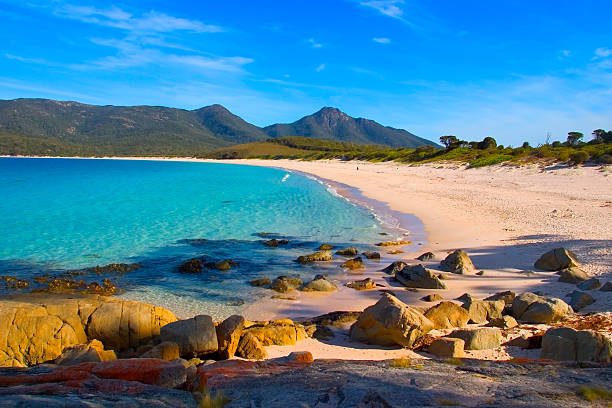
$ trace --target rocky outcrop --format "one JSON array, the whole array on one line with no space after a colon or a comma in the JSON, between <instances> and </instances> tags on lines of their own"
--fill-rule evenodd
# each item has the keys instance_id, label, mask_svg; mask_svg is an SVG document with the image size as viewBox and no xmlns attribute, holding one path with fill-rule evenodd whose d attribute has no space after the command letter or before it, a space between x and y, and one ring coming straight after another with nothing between
<instances>
[{"instance_id":1,"label":"rocky outcrop","mask_svg":"<svg viewBox=\"0 0 612 408\"><path fill-rule=\"evenodd\" d=\"M270 278L264 277L266 278L260 278L249 281L249 283L251 286L260 287L266 286L270 284L272 282Z\"/></svg>"},{"instance_id":2,"label":"rocky outcrop","mask_svg":"<svg viewBox=\"0 0 612 408\"><path fill-rule=\"evenodd\" d=\"M542 255L534 264L536 268L547 271L556 271L572 267L579 267L580 265L576 255L572 252L565 248L556 248Z\"/></svg>"},{"instance_id":3,"label":"rocky outcrop","mask_svg":"<svg viewBox=\"0 0 612 408\"><path fill-rule=\"evenodd\" d=\"M335 247L329 244L321 244L318 249L321 250L331 250Z\"/></svg>"},{"instance_id":4,"label":"rocky outcrop","mask_svg":"<svg viewBox=\"0 0 612 408\"><path fill-rule=\"evenodd\" d=\"M446 285L430 270L426 268L423 265L419 264L417 265L407 266L395 273L395 279L406 287L414 288L437 289L446 289Z\"/></svg>"},{"instance_id":5,"label":"rocky outcrop","mask_svg":"<svg viewBox=\"0 0 612 408\"><path fill-rule=\"evenodd\" d=\"M344 262L341 266L342 268L346 268L351 270L362 269L365 267L363 261L364 260L360 257L355 257Z\"/></svg>"},{"instance_id":6,"label":"rocky outcrop","mask_svg":"<svg viewBox=\"0 0 612 408\"><path fill-rule=\"evenodd\" d=\"M607 281L599 290L604 292L608 292L612 291L612 283L611 281Z\"/></svg>"},{"instance_id":7,"label":"rocky outcrop","mask_svg":"<svg viewBox=\"0 0 612 408\"><path fill-rule=\"evenodd\" d=\"M470 322L480 324L487 322L488 320L501 318L505 307L505 300L479 300L469 296L463 303L463 307L467 310Z\"/></svg>"},{"instance_id":8,"label":"rocky outcrop","mask_svg":"<svg viewBox=\"0 0 612 408\"><path fill-rule=\"evenodd\" d=\"M577 331L571 328L560 327L547 330L542 339L542 358L547 359L563 361L582 361L589 362L610 363L612 356L612 343L610 339L604 335L590 330L581 330Z\"/></svg>"},{"instance_id":9,"label":"rocky outcrop","mask_svg":"<svg viewBox=\"0 0 612 408\"><path fill-rule=\"evenodd\" d=\"M145 343L160 333L160 327L177 320L174 314L166 309L139 302L116 299L93 295L73 295L69 297L57 295L25 294L10 297L0 302L0 350L0 366L29 366L53 360L60 356L66 347L82 344L94 339L101 341L106 348L119 351Z\"/></svg>"},{"instance_id":10,"label":"rocky outcrop","mask_svg":"<svg viewBox=\"0 0 612 408\"><path fill-rule=\"evenodd\" d=\"M295 290L303 284L302 280L296 277L283 276L279 276L271 283L270 288L271 289L281 293L291 292L289 291Z\"/></svg>"},{"instance_id":11,"label":"rocky outcrop","mask_svg":"<svg viewBox=\"0 0 612 408\"><path fill-rule=\"evenodd\" d=\"M207 315L199 315L192 318L184 320L180 320L166 325L161 328L160 337L163 341L174 342L179 345L180 353L181 357L191 358L206 355L215 352L218 348L218 344L215 327L211 317Z\"/></svg>"},{"instance_id":12,"label":"rocky outcrop","mask_svg":"<svg viewBox=\"0 0 612 408\"><path fill-rule=\"evenodd\" d=\"M257 337L250 333L245 333L241 338L239 344L237 348L236 354L241 357L251 360L263 360L268 357L267 352L262 343Z\"/></svg>"},{"instance_id":13,"label":"rocky outcrop","mask_svg":"<svg viewBox=\"0 0 612 408\"><path fill-rule=\"evenodd\" d=\"M466 252L462 250L455 250L446 257L440 264L440 268L445 271L457 274L473 274L475 271L474 265Z\"/></svg>"},{"instance_id":14,"label":"rocky outcrop","mask_svg":"<svg viewBox=\"0 0 612 408\"><path fill-rule=\"evenodd\" d=\"M302 263L308 263L317 262L328 261L332 260L332 255L331 251L318 251L316 252L308 255L300 256L297 258L297 262Z\"/></svg>"},{"instance_id":15,"label":"rocky outcrop","mask_svg":"<svg viewBox=\"0 0 612 408\"><path fill-rule=\"evenodd\" d=\"M331 292L337 290L336 285L330 281L325 277L321 275L317 275L314 279L303 286L301 290L306 291Z\"/></svg>"},{"instance_id":16,"label":"rocky outcrop","mask_svg":"<svg viewBox=\"0 0 612 408\"><path fill-rule=\"evenodd\" d=\"M232 315L216 326L216 331L218 346L217 356L221 359L228 359L233 357L235 353L239 343L245 323L244 317L239 315Z\"/></svg>"},{"instance_id":17,"label":"rocky outcrop","mask_svg":"<svg viewBox=\"0 0 612 408\"><path fill-rule=\"evenodd\" d=\"M518 326L518 323L514 317L507 315L505 315L500 318L494 318L490 319L489 324L492 327L497 327L503 329L510 329Z\"/></svg>"},{"instance_id":18,"label":"rocky outcrop","mask_svg":"<svg viewBox=\"0 0 612 408\"><path fill-rule=\"evenodd\" d=\"M306 338L307 336L302 325L296 324L291 319L282 319L274 321L258 323L248 327L243 330L244 335L250 334L260 341L264 346L277 345L283 346L286 345L293 345L298 341Z\"/></svg>"},{"instance_id":19,"label":"rocky outcrop","mask_svg":"<svg viewBox=\"0 0 612 408\"><path fill-rule=\"evenodd\" d=\"M424 261L430 261L435 259L435 255L431 252L425 252L416 258L417 260Z\"/></svg>"},{"instance_id":20,"label":"rocky outcrop","mask_svg":"<svg viewBox=\"0 0 612 408\"><path fill-rule=\"evenodd\" d=\"M406 305L390 294L385 293L377 303L365 309L350 329L350 336L352 340L369 344L376 344L386 346L398 345L409 348L415 347L427 332L433 329L434 324L416 309Z\"/></svg>"},{"instance_id":21,"label":"rocky outcrop","mask_svg":"<svg viewBox=\"0 0 612 408\"><path fill-rule=\"evenodd\" d=\"M574 311L578 311L589 305L594 304L595 300L589 293L581 291L575 290L570 295L570 300L569 304Z\"/></svg>"},{"instance_id":22,"label":"rocky outcrop","mask_svg":"<svg viewBox=\"0 0 612 408\"><path fill-rule=\"evenodd\" d=\"M573 312L572 308L566 303L560 299L541 296L529 292L525 292L514 299L512 306L512 314L516 319L530 323L550 323L560 321L567 315Z\"/></svg>"},{"instance_id":23,"label":"rocky outcrop","mask_svg":"<svg viewBox=\"0 0 612 408\"><path fill-rule=\"evenodd\" d=\"M85 344L70 346L64 349L62 353L54 362L56 364L66 366L76 365L85 362L100 362L110 360L117 360L116 353L112 350L104 350L103 344L97 340L92 340Z\"/></svg>"},{"instance_id":24,"label":"rocky outcrop","mask_svg":"<svg viewBox=\"0 0 612 408\"><path fill-rule=\"evenodd\" d=\"M377 246L385 247L394 246L407 245L411 244L411 241L405 240L398 240L394 241L385 241L374 244Z\"/></svg>"},{"instance_id":25,"label":"rocky outcrop","mask_svg":"<svg viewBox=\"0 0 612 408\"><path fill-rule=\"evenodd\" d=\"M502 339L501 331L497 328L485 327L481 327L473 329L464 329L456 330L449 335L449 337L462 339L465 343L465 350L484 350L497 348L501 345Z\"/></svg>"},{"instance_id":26,"label":"rocky outcrop","mask_svg":"<svg viewBox=\"0 0 612 408\"><path fill-rule=\"evenodd\" d=\"M484 299L485 300L492 301L503 300L505 304L511 306L516 296L515 292L509 291L502 291L504 292L499 292Z\"/></svg>"},{"instance_id":27,"label":"rocky outcrop","mask_svg":"<svg viewBox=\"0 0 612 408\"><path fill-rule=\"evenodd\" d=\"M469 318L468 312L460 306L450 301L444 301L426 311L424 315L434 323L434 329L445 329L463 327L467 326Z\"/></svg>"},{"instance_id":28,"label":"rocky outcrop","mask_svg":"<svg viewBox=\"0 0 612 408\"><path fill-rule=\"evenodd\" d=\"M436 293L434 294L430 294L423 297L420 299L426 302L434 302L443 300L443 297L440 295Z\"/></svg>"},{"instance_id":29,"label":"rocky outcrop","mask_svg":"<svg viewBox=\"0 0 612 408\"><path fill-rule=\"evenodd\" d=\"M588 280L589 276L584 271L577 267L571 267L563 269L559 272L559 282L575 284Z\"/></svg>"},{"instance_id":30,"label":"rocky outcrop","mask_svg":"<svg viewBox=\"0 0 612 408\"><path fill-rule=\"evenodd\" d=\"M379 252L371 251L366 251L361 253L368 259L374 260L378 260L382 257L381 256Z\"/></svg>"},{"instance_id":31,"label":"rocky outcrop","mask_svg":"<svg viewBox=\"0 0 612 408\"><path fill-rule=\"evenodd\" d=\"M161 342L150 349L141 355L140 358L148 358L159 359L163 360L170 361L180 358L180 349L178 344L173 342Z\"/></svg>"},{"instance_id":32,"label":"rocky outcrop","mask_svg":"<svg viewBox=\"0 0 612 408\"><path fill-rule=\"evenodd\" d=\"M336 254L344 256L355 256L359 254L359 251L354 247L349 247L341 249L337 251L336 250Z\"/></svg>"},{"instance_id":33,"label":"rocky outcrop","mask_svg":"<svg viewBox=\"0 0 612 408\"><path fill-rule=\"evenodd\" d=\"M201 258L193 258L188 260L182 264L178 267L178 271L182 273L202 273L204 264L204 260Z\"/></svg>"},{"instance_id":34,"label":"rocky outcrop","mask_svg":"<svg viewBox=\"0 0 612 408\"><path fill-rule=\"evenodd\" d=\"M393 275L404 268L404 267L408 266L408 264L402 261L395 261L383 269L381 270L387 274L392 275Z\"/></svg>"},{"instance_id":35,"label":"rocky outcrop","mask_svg":"<svg viewBox=\"0 0 612 408\"><path fill-rule=\"evenodd\" d=\"M599 279L595 278L591 278L591 279L586 280L577 284L577 287L582 290L593 290L601 287L601 283Z\"/></svg>"},{"instance_id":36,"label":"rocky outcrop","mask_svg":"<svg viewBox=\"0 0 612 408\"><path fill-rule=\"evenodd\" d=\"M275 248L279 246L280 245L285 245L289 244L290 241L285 239L281 239L279 240L274 238L266 241L263 241L263 244L268 247L272 247Z\"/></svg>"},{"instance_id":37,"label":"rocky outcrop","mask_svg":"<svg viewBox=\"0 0 612 408\"><path fill-rule=\"evenodd\" d=\"M465 341L459 338L439 338L434 340L431 345L427 348L428 353L432 354L440 358L463 358L465 355L464 351L465 347Z\"/></svg>"},{"instance_id":38,"label":"rocky outcrop","mask_svg":"<svg viewBox=\"0 0 612 408\"><path fill-rule=\"evenodd\" d=\"M375 289L377 285L376 284L373 279L368 277L362 280L353 281L346 283L346 286L353 289L358 290L364 290Z\"/></svg>"}]
</instances>

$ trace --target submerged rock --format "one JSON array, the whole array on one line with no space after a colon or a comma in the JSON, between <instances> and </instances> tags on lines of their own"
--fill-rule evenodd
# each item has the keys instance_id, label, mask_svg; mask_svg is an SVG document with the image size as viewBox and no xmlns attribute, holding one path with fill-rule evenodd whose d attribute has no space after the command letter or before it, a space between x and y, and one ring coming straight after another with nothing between
<instances>
[{"instance_id":1,"label":"submerged rock","mask_svg":"<svg viewBox=\"0 0 612 408\"><path fill-rule=\"evenodd\" d=\"M268 285L272 282L270 278L264 277L266 278L261 278L249 281L250 286L261 287Z\"/></svg>"},{"instance_id":2,"label":"submerged rock","mask_svg":"<svg viewBox=\"0 0 612 408\"><path fill-rule=\"evenodd\" d=\"M350 329L350 336L352 340L369 344L376 344L386 346L398 345L409 348L415 347L428 331L433 330L434 324L417 310L403 303L393 296L385 293L377 303L365 309Z\"/></svg>"},{"instance_id":3,"label":"submerged rock","mask_svg":"<svg viewBox=\"0 0 612 408\"><path fill-rule=\"evenodd\" d=\"M300 256L297 258L297 262L302 263L310 263L315 262L328 261L332 260L332 255L331 251L319 251L308 255Z\"/></svg>"},{"instance_id":4,"label":"submerged rock","mask_svg":"<svg viewBox=\"0 0 612 408\"><path fill-rule=\"evenodd\" d=\"M200 273L203 271L204 261L202 258L193 258L188 260L179 266L178 271L182 273Z\"/></svg>"},{"instance_id":5,"label":"submerged rock","mask_svg":"<svg viewBox=\"0 0 612 408\"><path fill-rule=\"evenodd\" d=\"M397 271L401 270L405 267L409 265L408 264L402 261L396 261L384 268L382 271L390 275L394 275Z\"/></svg>"},{"instance_id":6,"label":"submerged rock","mask_svg":"<svg viewBox=\"0 0 612 408\"><path fill-rule=\"evenodd\" d=\"M475 272L474 266L471 260L466 252L462 250L455 250L444 259L440 264L441 269L445 271L450 272L457 274L471 274Z\"/></svg>"},{"instance_id":7,"label":"submerged rock","mask_svg":"<svg viewBox=\"0 0 612 408\"><path fill-rule=\"evenodd\" d=\"M331 250L335 247L333 245L327 244L321 244L318 249L321 250Z\"/></svg>"},{"instance_id":8,"label":"submerged rock","mask_svg":"<svg viewBox=\"0 0 612 408\"><path fill-rule=\"evenodd\" d=\"M574 267L579 267L580 265L576 255L572 252L565 248L556 248L542 255L534 264L535 267L542 270L551 271L556 271L567 268Z\"/></svg>"},{"instance_id":9,"label":"submerged rock","mask_svg":"<svg viewBox=\"0 0 612 408\"><path fill-rule=\"evenodd\" d=\"M355 257L344 262L341 266L342 268L346 268L352 270L365 268L362 257Z\"/></svg>"},{"instance_id":10,"label":"submerged rock","mask_svg":"<svg viewBox=\"0 0 612 408\"><path fill-rule=\"evenodd\" d=\"M346 285L347 287L358 290L367 290L376 288L377 286L373 279L368 277L362 280L348 282Z\"/></svg>"},{"instance_id":11,"label":"submerged rock","mask_svg":"<svg viewBox=\"0 0 612 408\"><path fill-rule=\"evenodd\" d=\"M303 284L303 281L297 277L279 276L271 283L270 288L271 289L281 293L285 293L290 291L295 290Z\"/></svg>"},{"instance_id":12,"label":"submerged rock","mask_svg":"<svg viewBox=\"0 0 612 408\"><path fill-rule=\"evenodd\" d=\"M274 238L266 241L262 241L265 246L277 248L279 245L287 245L290 241L285 239L281 239L279 240Z\"/></svg>"},{"instance_id":13,"label":"submerged rock","mask_svg":"<svg viewBox=\"0 0 612 408\"><path fill-rule=\"evenodd\" d=\"M413 288L438 289L446 289L446 285L438 279L438 277L430 270L420 264L418 265L406 266L395 274L395 279L406 287Z\"/></svg>"},{"instance_id":14,"label":"submerged rock","mask_svg":"<svg viewBox=\"0 0 612 408\"><path fill-rule=\"evenodd\" d=\"M386 241L380 242L374 245L383 247L394 246L407 245L411 244L411 241L405 240L399 240L395 241Z\"/></svg>"},{"instance_id":15,"label":"submerged rock","mask_svg":"<svg viewBox=\"0 0 612 408\"><path fill-rule=\"evenodd\" d=\"M336 250L336 254L344 256L355 256L359 254L359 251L354 247L346 247L348 248L341 249L337 251Z\"/></svg>"}]
</instances>

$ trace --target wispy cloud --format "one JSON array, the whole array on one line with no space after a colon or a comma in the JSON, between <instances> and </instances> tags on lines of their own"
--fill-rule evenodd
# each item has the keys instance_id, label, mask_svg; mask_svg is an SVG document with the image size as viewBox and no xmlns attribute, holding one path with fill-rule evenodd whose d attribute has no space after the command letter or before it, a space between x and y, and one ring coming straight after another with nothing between
<instances>
[{"instance_id":1,"label":"wispy cloud","mask_svg":"<svg viewBox=\"0 0 612 408\"><path fill-rule=\"evenodd\" d=\"M320 72L324 70L326 67L326 65L324 64L320 64L315 70L317 71L315 72Z\"/></svg>"},{"instance_id":2,"label":"wispy cloud","mask_svg":"<svg viewBox=\"0 0 612 408\"><path fill-rule=\"evenodd\" d=\"M377 43L383 44L387 44L391 43L391 39L383 37L375 37L371 40Z\"/></svg>"},{"instance_id":3,"label":"wispy cloud","mask_svg":"<svg viewBox=\"0 0 612 408\"><path fill-rule=\"evenodd\" d=\"M77 20L86 23L116 28L128 31L145 33L150 32L161 32L165 33L177 31L202 32L219 32L224 31L222 27L215 25L209 25L197 20L182 18L155 11L151 11L138 15L134 15L118 7L114 6L105 9L88 6L65 4L54 9L54 14L60 17Z\"/></svg>"},{"instance_id":4,"label":"wispy cloud","mask_svg":"<svg viewBox=\"0 0 612 408\"><path fill-rule=\"evenodd\" d=\"M571 55L571 51L566 49L565 50L561 50L560 53L563 57L570 57Z\"/></svg>"},{"instance_id":5,"label":"wispy cloud","mask_svg":"<svg viewBox=\"0 0 612 408\"><path fill-rule=\"evenodd\" d=\"M594 53L595 55L594 59L606 58L612 55L612 49L605 47L600 47L602 48L597 48Z\"/></svg>"},{"instance_id":6,"label":"wispy cloud","mask_svg":"<svg viewBox=\"0 0 612 408\"><path fill-rule=\"evenodd\" d=\"M5 58L12 60L15 60L21 62L30 64L47 65L52 65L52 63L51 62L44 59L32 58L26 57L10 54L4 54Z\"/></svg>"},{"instance_id":7,"label":"wispy cloud","mask_svg":"<svg viewBox=\"0 0 612 408\"><path fill-rule=\"evenodd\" d=\"M400 6L405 2L402 0L369 0L365 1L360 1L360 5L367 7L373 8L384 15L394 18L402 18L404 12Z\"/></svg>"},{"instance_id":8,"label":"wispy cloud","mask_svg":"<svg viewBox=\"0 0 612 408\"><path fill-rule=\"evenodd\" d=\"M318 42L313 38L309 38L308 41L308 43L312 46L310 47L317 48L322 48L323 46L324 45Z\"/></svg>"}]
</instances>

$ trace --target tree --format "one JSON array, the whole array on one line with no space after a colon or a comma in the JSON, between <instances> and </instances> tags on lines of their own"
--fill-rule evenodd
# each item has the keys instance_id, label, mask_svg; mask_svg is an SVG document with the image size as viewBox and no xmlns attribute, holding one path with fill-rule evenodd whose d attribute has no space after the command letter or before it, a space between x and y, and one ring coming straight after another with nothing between
<instances>
[{"instance_id":1,"label":"tree","mask_svg":"<svg viewBox=\"0 0 612 408\"><path fill-rule=\"evenodd\" d=\"M440 142L445 146L447 150L453 149L453 148L457 147L458 141L457 137L452 135L446 135L440 137Z\"/></svg>"},{"instance_id":2,"label":"tree","mask_svg":"<svg viewBox=\"0 0 612 408\"><path fill-rule=\"evenodd\" d=\"M592 132L593 138L594 140L603 142L604 140L604 138L607 132L605 130L601 129L597 129Z\"/></svg>"},{"instance_id":3,"label":"tree","mask_svg":"<svg viewBox=\"0 0 612 408\"><path fill-rule=\"evenodd\" d=\"M583 133L574 131L575 132L569 132L568 134L567 141L568 145L573 146L577 145L579 141L584 137Z\"/></svg>"},{"instance_id":4,"label":"tree","mask_svg":"<svg viewBox=\"0 0 612 408\"><path fill-rule=\"evenodd\" d=\"M530 142L525 141L522 145L522 148L527 149L531 147L529 143Z\"/></svg>"},{"instance_id":5,"label":"tree","mask_svg":"<svg viewBox=\"0 0 612 408\"><path fill-rule=\"evenodd\" d=\"M488 149L495 148L497 147L497 143L495 139L491 137L485 137L478 145L478 149L484 150Z\"/></svg>"}]
</instances>

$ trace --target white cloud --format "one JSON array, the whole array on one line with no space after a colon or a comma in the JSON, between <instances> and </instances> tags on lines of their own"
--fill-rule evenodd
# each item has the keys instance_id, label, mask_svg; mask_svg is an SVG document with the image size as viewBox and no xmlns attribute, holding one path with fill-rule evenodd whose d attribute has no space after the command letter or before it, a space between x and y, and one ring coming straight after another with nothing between
<instances>
[{"instance_id":1,"label":"white cloud","mask_svg":"<svg viewBox=\"0 0 612 408\"><path fill-rule=\"evenodd\" d=\"M567 57L571 56L571 51L569 50L561 50L560 52L563 57Z\"/></svg>"},{"instance_id":2,"label":"white cloud","mask_svg":"<svg viewBox=\"0 0 612 408\"><path fill-rule=\"evenodd\" d=\"M367 1L360 1L360 5L367 7L373 8L379 12L387 16L394 18L401 18L404 13L400 5L405 2L402 0L369 0Z\"/></svg>"},{"instance_id":3,"label":"white cloud","mask_svg":"<svg viewBox=\"0 0 612 408\"><path fill-rule=\"evenodd\" d=\"M383 37L375 37L371 40L377 43L383 44L387 44L391 43L391 39Z\"/></svg>"},{"instance_id":4,"label":"white cloud","mask_svg":"<svg viewBox=\"0 0 612 408\"><path fill-rule=\"evenodd\" d=\"M612 55L612 49L604 47L600 47L602 48L597 48L594 53L595 53L595 59L602 58L606 58Z\"/></svg>"},{"instance_id":5,"label":"white cloud","mask_svg":"<svg viewBox=\"0 0 612 408\"><path fill-rule=\"evenodd\" d=\"M317 71L315 72L320 72L324 70L326 67L326 65L324 64L320 64L315 70Z\"/></svg>"},{"instance_id":6,"label":"white cloud","mask_svg":"<svg viewBox=\"0 0 612 408\"><path fill-rule=\"evenodd\" d=\"M314 38L309 38L311 39L308 39L309 44L314 48L322 48L323 46L322 44L317 42Z\"/></svg>"},{"instance_id":7,"label":"white cloud","mask_svg":"<svg viewBox=\"0 0 612 408\"><path fill-rule=\"evenodd\" d=\"M88 6L79 6L67 4L56 9L55 14L61 17L77 20L87 23L121 29L133 32L169 32L178 31L201 32L220 32L224 30L220 27L215 25L207 25L197 20L193 20L171 16L164 13L154 11L150 11L137 16L123 10L115 6L105 9Z\"/></svg>"}]
</instances>

